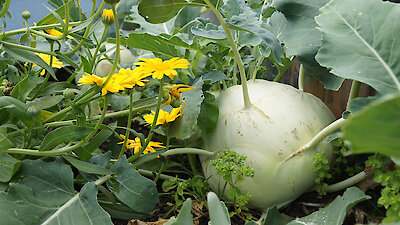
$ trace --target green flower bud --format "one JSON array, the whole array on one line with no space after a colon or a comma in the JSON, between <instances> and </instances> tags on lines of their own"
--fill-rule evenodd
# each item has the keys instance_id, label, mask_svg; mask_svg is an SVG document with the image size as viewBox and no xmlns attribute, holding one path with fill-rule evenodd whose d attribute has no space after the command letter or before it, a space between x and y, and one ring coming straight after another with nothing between
<instances>
[{"instance_id":1,"label":"green flower bud","mask_svg":"<svg viewBox=\"0 0 400 225\"><path fill-rule=\"evenodd\" d=\"M175 99L177 98L173 97L172 96L170 105L174 108L176 108L180 106L182 102L180 99Z\"/></svg>"},{"instance_id":2,"label":"green flower bud","mask_svg":"<svg viewBox=\"0 0 400 225\"><path fill-rule=\"evenodd\" d=\"M33 118L35 118L39 116L41 112L41 109L36 106L31 106L27 109L27 113L28 117Z\"/></svg>"},{"instance_id":3,"label":"green flower bud","mask_svg":"<svg viewBox=\"0 0 400 225\"><path fill-rule=\"evenodd\" d=\"M31 13L29 11L25 10L21 15L24 20L26 20L30 19L31 15Z\"/></svg>"},{"instance_id":4,"label":"green flower bud","mask_svg":"<svg viewBox=\"0 0 400 225\"><path fill-rule=\"evenodd\" d=\"M67 100L71 100L74 99L75 95L74 91L68 88L66 88L63 93L63 95Z\"/></svg>"},{"instance_id":5,"label":"green flower bud","mask_svg":"<svg viewBox=\"0 0 400 225\"><path fill-rule=\"evenodd\" d=\"M106 51L107 50L105 46L106 45L102 45L99 49L100 52L102 53Z\"/></svg>"}]
</instances>

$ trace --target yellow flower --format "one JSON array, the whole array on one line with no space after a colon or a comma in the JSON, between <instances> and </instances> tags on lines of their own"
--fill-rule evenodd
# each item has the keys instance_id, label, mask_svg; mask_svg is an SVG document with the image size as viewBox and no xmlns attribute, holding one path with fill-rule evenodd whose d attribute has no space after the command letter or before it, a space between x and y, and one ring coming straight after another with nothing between
<instances>
[{"instance_id":1,"label":"yellow flower","mask_svg":"<svg viewBox=\"0 0 400 225\"><path fill-rule=\"evenodd\" d=\"M104 24L111 25L114 21L114 15L112 10L110 9L103 9L102 17L102 21Z\"/></svg>"},{"instance_id":2,"label":"yellow flower","mask_svg":"<svg viewBox=\"0 0 400 225\"><path fill-rule=\"evenodd\" d=\"M176 57L169 60L163 61L159 58L148 59L140 58L143 62L138 62L134 65L138 65L140 69L144 74L148 74L153 76L152 77L155 79L162 79L164 75L168 76L171 80L172 79L177 75L177 71L175 69L181 68L183 69L187 69L190 63L185 59L181 59Z\"/></svg>"},{"instance_id":3,"label":"yellow flower","mask_svg":"<svg viewBox=\"0 0 400 225\"><path fill-rule=\"evenodd\" d=\"M56 29L47 29L49 30L44 30L43 32L53 36L56 36L57 37L62 35L63 33ZM73 37L69 35L68 34L67 38L72 39L73 39ZM68 26L68 30L72 29L72 26ZM64 23L67 21L63 20Z\"/></svg>"},{"instance_id":4,"label":"yellow flower","mask_svg":"<svg viewBox=\"0 0 400 225\"><path fill-rule=\"evenodd\" d=\"M126 148L129 149L134 149L134 154L137 154L140 150L142 147L141 143L140 138L136 137L135 140L128 139L126 144ZM148 145L144 151L143 150L143 154L146 154L155 152L157 151L153 148L156 147L162 148L166 147L161 144L163 143L150 141ZM121 134L120 133L120 137L125 140L125 136ZM123 144L125 142L123 141L121 142L117 143L119 144Z\"/></svg>"},{"instance_id":5,"label":"yellow flower","mask_svg":"<svg viewBox=\"0 0 400 225\"><path fill-rule=\"evenodd\" d=\"M168 100L161 106L166 106L170 104L171 104L172 99L171 96L172 96L177 100L181 100L180 99L182 91L183 92L193 90L197 88L198 87L192 87L188 85L180 84L176 84L178 85L173 85L169 87L167 85L166 89L169 90ZM180 101L179 101L179 105L180 103Z\"/></svg>"},{"instance_id":6,"label":"yellow flower","mask_svg":"<svg viewBox=\"0 0 400 225\"><path fill-rule=\"evenodd\" d=\"M148 81L143 79L149 75L147 75L142 73L137 69L136 68L132 70L130 69L120 69L118 73L113 75L116 77L114 82L119 84L122 88L131 88L136 85L141 86L143 87L145 84L146 81Z\"/></svg>"},{"instance_id":7,"label":"yellow flower","mask_svg":"<svg viewBox=\"0 0 400 225\"><path fill-rule=\"evenodd\" d=\"M116 93L124 90L127 88L131 88L136 85L140 86L144 86L146 81L144 78L148 75L145 75L138 70L124 69L120 69L118 73L113 74L106 86L102 87L102 95L106 95L109 92ZM107 78L108 77L99 77L95 75L91 75L87 74L82 76L82 78L78 80L79 85L88 85L95 84L99 86L103 85Z\"/></svg>"},{"instance_id":8,"label":"yellow flower","mask_svg":"<svg viewBox=\"0 0 400 225\"><path fill-rule=\"evenodd\" d=\"M183 115L183 109L181 112L182 106L177 107L179 108L173 108L171 112L172 113L169 113L161 109L160 109L156 124L156 125L165 124L171 122L172 122L177 118ZM152 125L153 122L155 117L155 111L151 111L152 114L147 114L143 116L143 117L147 124Z\"/></svg>"},{"instance_id":9,"label":"yellow flower","mask_svg":"<svg viewBox=\"0 0 400 225\"><path fill-rule=\"evenodd\" d=\"M57 58L53 56L52 64L50 66L50 60L51 56L46 54L40 53L36 53L39 57L43 59L50 67L57 68L62 68L63 66L62 67L62 62L57 59ZM45 70L43 70L45 69L41 70L40 74L43 75L45 74ZM32 66L36 66L36 64L32 64Z\"/></svg>"},{"instance_id":10,"label":"yellow flower","mask_svg":"<svg viewBox=\"0 0 400 225\"><path fill-rule=\"evenodd\" d=\"M77 85L88 85L95 84L99 86L103 85L104 81L102 78L95 75L91 75L87 73L84 73L87 75L83 75L78 81L79 84Z\"/></svg>"}]
</instances>

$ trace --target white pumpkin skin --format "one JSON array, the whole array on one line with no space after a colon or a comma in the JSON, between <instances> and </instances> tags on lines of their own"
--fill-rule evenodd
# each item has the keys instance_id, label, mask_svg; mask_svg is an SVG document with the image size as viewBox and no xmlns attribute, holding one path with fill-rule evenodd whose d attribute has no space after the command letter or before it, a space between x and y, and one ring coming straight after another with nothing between
<instances>
[{"instance_id":1,"label":"white pumpkin skin","mask_svg":"<svg viewBox=\"0 0 400 225\"><path fill-rule=\"evenodd\" d=\"M300 154L286 162L281 164L285 158L310 140L320 131L334 120L332 112L316 97L284 84L262 80L248 82L249 95L253 106L249 109L244 109L242 93L242 87L239 85L231 87L226 90L217 97L220 112L217 126L212 134L203 136L204 144L204 149L214 152L228 149L247 156L246 163L255 169L255 177L245 179L239 186L243 193L250 193L252 197L248 207L255 208L268 208L274 205L283 206L314 186L314 180L317 174L312 171L312 159L317 150L327 154L328 160L332 158L332 146L328 143L321 143L314 148ZM215 192L220 193L219 187L223 187L225 182L217 175L213 167L209 164L210 158L201 157L202 165L206 178L211 177L208 181L211 187Z\"/></svg>"}]
</instances>

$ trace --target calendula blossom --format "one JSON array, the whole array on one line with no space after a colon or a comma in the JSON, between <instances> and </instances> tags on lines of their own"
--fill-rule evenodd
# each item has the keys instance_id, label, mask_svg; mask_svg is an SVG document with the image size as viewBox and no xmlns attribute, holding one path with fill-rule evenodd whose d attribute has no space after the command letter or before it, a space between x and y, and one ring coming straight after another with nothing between
<instances>
[{"instance_id":1,"label":"calendula blossom","mask_svg":"<svg viewBox=\"0 0 400 225\"><path fill-rule=\"evenodd\" d=\"M156 124L156 125L165 124L173 121L180 116L184 115L183 114L181 110L182 108L182 106L178 106L180 107L174 108L172 109L171 113L169 113L161 109L160 109ZM143 116L143 117L147 124L152 125L153 122L155 117L155 111L151 111L151 114L147 114Z\"/></svg>"},{"instance_id":2,"label":"calendula blossom","mask_svg":"<svg viewBox=\"0 0 400 225\"><path fill-rule=\"evenodd\" d=\"M102 17L102 21L104 24L111 25L114 21L114 14L112 10L110 9L103 9Z\"/></svg>"},{"instance_id":3,"label":"calendula blossom","mask_svg":"<svg viewBox=\"0 0 400 225\"><path fill-rule=\"evenodd\" d=\"M190 64L188 60L176 57L169 60L163 61L163 60L159 58L154 58L150 59L138 58L144 62L139 62L135 63L140 69L144 74L148 74L153 76L152 77L155 79L162 79L164 75L168 76L171 79L175 79L173 78L177 75L177 71L174 69L187 69L189 65Z\"/></svg>"},{"instance_id":4,"label":"calendula blossom","mask_svg":"<svg viewBox=\"0 0 400 225\"><path fill-rule=\"evenodd\" d=\"M44 30L44 32L50 35L55 36L57 37L62 35L63 33L59 31L56 29L47 29L49 30ZM67 38L72 39L73 39L73 37L69 35L68 34ZM68 30L72 29L72 26L68 26ZM63 20L64 23L67 21Z\"/></svg>"},{"instance_id":5,"label":"calendula blossom","mask_svg":"<svg viewBox=\"0 0 400 225\"><path fill-rule=\"evenodd\" d=\"M106 95L109 92L116 93L124 90L127 88L131 88L136 85L140 86L144 86L146 81L144 79L147 75L143 74L138 70L124 69L120 69L118 73L113 74L106 86L102 87L102 95ZM87 74L82 76L78 81L79 85L88 85L95 84L101 87L105 82L108 77L101 77L94 75Z\"/></svg>"},{"instance_id":6,"label":"calendula blossom","mask_svg":"<svg viewBox=\"0 0 400 225\"><path fill-rule=\"evenodd\" d=\"M197 88L198 87L192 87L188 85L180 84L176 84L178 85L173 85L169 87L166 87L167 91L169 88L168 98L167 102L161 106L165 106L170 104L172 100L171 96L172 96L176 99L179 100L181 96L181 93L187 91L193 90Z\"/></svg>"},{"instance_id":7,"label":"calendula blossom","mask_svg":"<svg viewBox=\"0 0 400 225\"><path fill-rule=\"evenodd\" d=\"M57 58L53 56L52 62L50 66L51 56L46 54L40 53L36 53L36 55L37 55L47 63L50 67L57 68L62 68L63 66L62 67L62 62L57 59ZM41 70L40 74L43 75L45 74L45 70L43 70L45 69ZM32 66L36 66L36 64L32 64Z\"/></svg>"},{"instance_id":8,"label":"calendula blossom","mask_svg":"<svg viewBox=\"0 0 400 225\"><path fill-rule=\"evenodd\" d=\"M141 143L140 138L136 137L134 140L128 139L127 138L126 148L129 149L133 149L134 154L137 154L140 150L142 147ZM143 154L146 154L156 152L156 151L154 148L154 147L159 148L165 148L162 143L150 141L148 145L144 151L143 150ZM120 133L120 137L125 140L125 136L121 134ZM119 144L123 144L125 142L123 141L121 142L117 143Z\"/></svg>"}]
</instances>

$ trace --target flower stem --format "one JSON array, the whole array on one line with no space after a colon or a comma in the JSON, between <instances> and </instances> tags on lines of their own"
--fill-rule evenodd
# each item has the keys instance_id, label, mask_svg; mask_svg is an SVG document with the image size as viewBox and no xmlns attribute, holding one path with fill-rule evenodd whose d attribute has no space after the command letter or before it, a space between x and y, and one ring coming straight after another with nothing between
<instances>
[{"instance_id":1,"label":"flower stem","mask_svg":"<svg viewBox=\"0 0 400 225\"><path fill-rule=\"evenodd\" d=\"M62 31L63 31L61 35L59 36L55 36L40 32L35 30L31 30L31 32L43 37L44 37L47 39L53 40L56 41L64 39L67 36L69 29L68 30L70 17L69 14L69 1L65 0L67 1L64 1L65 9L65 14L64 19L65 17L65 22Z\"/></svg>"},{"instance_id":2,"label":"flower stem","mask_svg":"<svg viewBox=\"0 0 400 225\"><path fill-rule=\"evenodd\" d=\"M130 90L130 95L129 112L128 117L127 128L131 128L132 119L133 113L133 90ZM126 145L129 137L130 131L130 129L126 129L124 141L119 154L118 159L120 159L124 153L126 149Z\"/></svg>"},{"instance_id":3,"label":"flower stem","mask_svg":"<svg viewBox=\"0 0 400 225\"><path fill-rule=\"evenodd\" d=\"M150 142L152 137L154 133L155 127L157 126L157 122L161 105L163 97L163 83L162 79L160 79L160 83L159 90L158 99L155 113L153 122L150 129L149 133L142 147L138 153L130 157L128 160L130 162L137 160L141 155L147 147ZM141 140L141 143L143 143L143 140Z\"/></svg>"},{"instance_id":4,"label":"flower stem","mask_svg":"<svg viewBox=\"0 0 400 225\"><path fill-rule=\"evenodd\" d=\"M105 26L100 39L99 43L97 45L92 58L90 64L91 65L93 69L92 70L92 74L94 73L96 68L95 64L97 56L96 56L102 44L102 40L104 39L108 26Z\"/></svg>"},{"instance_id":5,"label":"flower stem","mask_svg":"<svg viewBox=\"0 0 400 225\"><path fill-rule=\"evenodd\" d=\"M293 153L288 156L282 163L284 163L295 156L302 152L307 150L315 146L320 143L323 139L337 130L347 124L348 120L346 120L342 118L340 118L329 125L322 130L309 141L309 142L304 145L299 149Z\"/></svg>"},{"instance_id":6,"label":"flower stem","mask_svg":"<svg viewBox=\"0 0 400 225\"><path fill-rule=\"evenodd\" d=\"M5 16L5 15L7 12L9 8L10 4L10 0L5 0L5 2L3 8L0 12L0 18L4 16Z\"/></svg>"},{"instance_id":7,"label":"flower stem","mask_svg":"<svg viewBox=\"0 0 400 225\"><path fill-rule=\"evenodd\" d=\"M92 6L92 11L91 16L92 20L88 25L86 28L85 32L82 39L81 40L75 48L68 52L63 53L66 55L71 55L73 54L81 48L84 43L85 43L86 39L89 35L90 30L95 18L99 15L105 4L105 1L103 0L97 11L93 14L95 6L95 1L93 1Z\"/></svg>"},{"instance_id":8,"label":"flower stem","mask_svg":"<svg viewBox=\"0 0 400 225\"><path fill-rule=\"evenodd\" d=\"M88 142L96 133L102 124L103 121L105 117L109 100L109 96L105 96L104 105L102 114L100 118L96 124L92 132L89 134L82 140L75 145L71 146L67 146L62 148L50 151L42 151L26 149L12 148L8 149L7 152L10 153L14 153L31 155L40 156L55 156L59 155L63 153L70 152L77 149Z\"/></svg>"},{"instance_id":9,"label":"flower stem","mask_svg":"<svg viewBox=\"0 0 400 225\"><path fill-rule=\"evenodd\" d=\"M120 52L120 34L118 20L118 16L116 11L115 4L111 5L111 7L114 16L115 31L116 39L116 47L114 61L111 69L107 77L107 78L102 86L102 88L106 86L110 80L116 69L118 64Z\"/></svg>"},{"instance_id":10,"label":"flower stem","mask_svg":"<svg viewBox=\"0 0 400 225\"><path fill-rule=\"evenodd\" d=\"M212 11L213 11L224 30L225 32L233 52L236 63L238 64L240 75L242 87L244 104L244 108L247 109L251 108L252 104L250 100L249 94L248 92L247 81L244 66L240 55L233 37L229 28L225 22L221 14L214 6L210 1L211 0L204 0L204 1Z\"/></svg>"}]
</instances>

